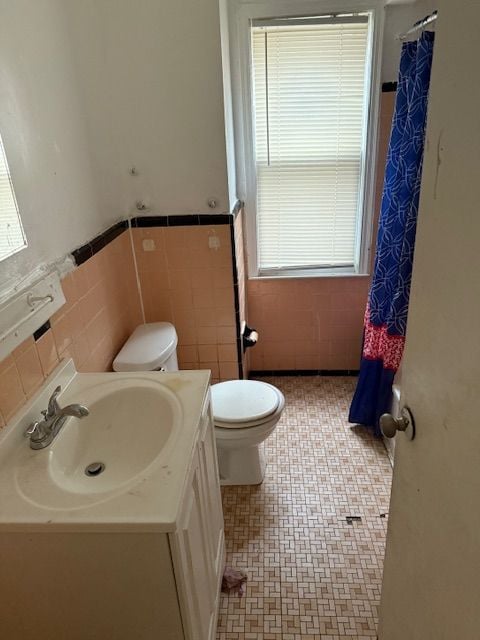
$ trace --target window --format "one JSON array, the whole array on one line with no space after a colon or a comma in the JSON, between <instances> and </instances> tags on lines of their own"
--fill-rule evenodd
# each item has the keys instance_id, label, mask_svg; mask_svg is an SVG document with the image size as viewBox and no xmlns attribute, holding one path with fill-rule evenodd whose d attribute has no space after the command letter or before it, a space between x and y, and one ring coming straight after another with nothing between
<instances>
[{"instance_id":1,"label":"window","mask_svg":"<svg viewBox=\"0 0 480 640\"><path fill-rule=\"evenodd\" d=\"M255 148L257 200L258 263L260 272L284 269L354 267L355 262L358 219L362 203L362 172L366 118L368 21L366 16L329 18L311 21L283 20L252 23L253 88L255 123Z\"/></svg>"},{"instance_id":2,"label":"window","mask_svg":"<svg viewBox=\"0 0 480 640\"><path fill-rule=\"evenodd\" d=\"M380 81L383 1L376 0L224 0L222 43L223 48L227 135L229 159L235 160L235 172L228 175L230 184L236 186L234 195L245 201L249 277L279 277L367 274L373 213L375 157ZM227 108L230 95L233 109Z\"/></svg>"},{"instance_id":3,"label":"window","mask_svg":"<svg viewBox=\"0 0 480 640\"><path fill-rule=\"evenodd\" d=\"M26 242L19 214L4 148L2 141L0 137L0 261L18 251L26 245Z\"/></svg>"}]
</instances>

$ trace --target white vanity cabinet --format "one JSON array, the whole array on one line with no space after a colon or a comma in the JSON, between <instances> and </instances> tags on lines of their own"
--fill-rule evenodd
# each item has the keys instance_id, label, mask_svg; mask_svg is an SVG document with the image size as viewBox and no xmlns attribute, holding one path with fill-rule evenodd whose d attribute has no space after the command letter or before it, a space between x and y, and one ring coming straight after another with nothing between
<instances>
[{"instance_id":1,"label":"white vanity cabinet","mask_svg":"<svg viewBox=\"0 0 480 640\"><path fill-rule=\"evenodd\" d=\"M178 436L169 454L142 479L106 500L95 499L94 505L59 512L25 501L12 502L11 512L0 511L0 636L9 640L161 640L215 640L221 582L225 561L223 519L210 396L208 372L194 371L175 374L115 374L114 381L129 380L134 385L146 379L161 383L175 393L182 409ZM109 374L82 374L87 377L75 377L73 395L82 399L82 385L99 388ZM50 453L25 450L26 462L48 460ZM24 447L23 431L19 430L18 447ZM12 489L2 495L4 504Z\"/></svg>"}]
</instances>

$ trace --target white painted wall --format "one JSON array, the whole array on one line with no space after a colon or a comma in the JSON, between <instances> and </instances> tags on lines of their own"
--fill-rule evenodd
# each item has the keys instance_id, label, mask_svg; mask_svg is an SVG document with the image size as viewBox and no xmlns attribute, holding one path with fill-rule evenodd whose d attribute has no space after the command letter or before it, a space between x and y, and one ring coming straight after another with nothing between
<instances>
[{"instance_id":1,"label":"white painted wall","mask_svg":"<svg viewBox=\"0 0 480 640\"><path fill-rule=\"evenodd\" d=\"M93 161L101 189L102 208L110 216L134 212L135 200L144 199L155 214L211 212L205 201L214 196L219 202L216 212L229 210L224 126L221 51L218 0L73 0L64 0L70 19L70 30L87 110ZM133 164L140 174L133 178L128 174Z\"/></svg>"},{"instance_id":2,"label":"white painted wall","mask_svg":"<svg viewBox=\"0 0 480 640\"><path fill-rule=\"evenodd\" d=\"M103 215L99 207L92 177L90 157L86 138L85 117L79 97L77 83L73 68L61 0L0 0L0 130L4 140L20 211L28 242L28 248L0 263L0 290L4 289L40 264L58 258L93 236L109 223L109 216Z\"/></svg>"}]
</instances>

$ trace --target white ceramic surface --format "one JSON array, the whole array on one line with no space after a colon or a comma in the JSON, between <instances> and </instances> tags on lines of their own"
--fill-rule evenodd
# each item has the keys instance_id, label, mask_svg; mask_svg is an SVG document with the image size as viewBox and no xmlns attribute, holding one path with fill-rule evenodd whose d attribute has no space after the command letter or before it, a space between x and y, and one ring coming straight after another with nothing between
<instances>
[{"instance_id":1,"label":"white ceramic surface","mask_svg":"<svg viewBox=\"0 0 480 640\"><path fill-rule=\"evenodd\" d=\"M166 373L159 372L78 374L71 361L60 365L42 389L15 420L3 430L0 441L0 530L45 524L61 527L75 525L90 528L113 527L117 522L141 529L168 530L175 520L205 398L208 392L209 374L201 371ZM61 406L75 402L87 405L91 414L83 419L69 418L50 447L43 450L32 450L23 435L24 430L46 405L49 395L58 383L64 389L58 399ZM104 462L105 470L98 476L88 477L84 472L87 465L94 462Z\"/></svg>"},{"instance_id":2,"label":"white ceramic surface","mask_svg":"<svg viewBox=\"0 0 480 640\"><path fill-rule=\"evenodd\" d=\"M257 485L263 481L266 465L263 450L263 441L271 435L281 417L285 404L285 398L279 390L272 386L278 396L278 406L274 413L266 418L261 422L251 423L243 428L241 424L236 423L235 428L228 424L224 427L222 423L218 424L215 420L215 434L217 449L220 478L221 485Z\"/></svg>"},{"instance_id":3,"label":"white ceramic surface","mask_svg":"<svg viewBox=\"0 0 480 640\"><path fill-rule=\"evenodd\" d=\"M167 456L171 450L181 425L181 407L176 397L171 391L149 380L136 381L118 380L84 389L81 402L89 408L90 415L81 419L69 418L50 447L32 456L23 446L15 460L17 484L20 492L27 498L41 505L54 508L68 508L90 503L96 498L101 501L105 494L133 482L155 462ZM99 462L105 464L105 470L97 476L89 477L84 473L88 464ZM31 479L34 475L41 480L32 483Z\"/></svg>"},{"instance_id":4,"label":"white ceramic surface","mask_svg":"<svg viewBox=\"0 0 480 640\"><path fill-rule=\"evenodd\" d=\"M175 328L170 322L158 322L138 325L117 355L112 365L114 370L120 372L143 371L154 371L160 369L175 351L178 340Z\"/></svg>"},{"instance_id":5,"label":"white ceramic surface","mask_svg":"<svg viewBox=\"0 0 480 640\"><path fill-rule=\"evenodd\" d=\"M272 385L260 381L246 380L232 380L212 385L211 389L212 397L212 407L215 423L238 423L243 424L264 420L275 412L279 404L280 400L277 389Z\"/></svg>"}]
</instances>

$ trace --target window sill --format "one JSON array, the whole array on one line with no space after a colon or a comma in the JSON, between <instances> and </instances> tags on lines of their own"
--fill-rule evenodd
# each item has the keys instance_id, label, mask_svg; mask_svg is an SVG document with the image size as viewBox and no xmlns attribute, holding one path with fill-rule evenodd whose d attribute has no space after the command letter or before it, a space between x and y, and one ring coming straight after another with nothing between
<instances>
[{"instance_id":1,"label":"window sill","mask_svg":"<svg viewBox=\"0 0 480 640\"><path fill-rule=\"evenodd\" d=\"M370 277L370 273L362 273L323 269L322 269L316 270L292 271L286 271L276 274L263 274L255 276L249 276L248 280L267 280L290 279L307 279L330 278L366 278Z\"/></svg>"}]
</instances>

